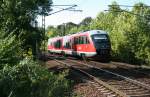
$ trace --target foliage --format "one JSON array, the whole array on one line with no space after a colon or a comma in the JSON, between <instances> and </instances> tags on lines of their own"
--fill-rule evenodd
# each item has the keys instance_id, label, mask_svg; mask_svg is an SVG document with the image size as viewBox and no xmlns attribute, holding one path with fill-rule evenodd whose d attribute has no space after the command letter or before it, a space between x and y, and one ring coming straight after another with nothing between
<instances>
[{"instance_id":1,"label":"foliage","mask_svg":"<svg viewBox=\"0 0 150 97\"><path fill-rule=\"evenodd\" d=\"M0 68L4 66L1 64L5 64L7 63L13 65L19 62L23 54L22 53L22 49L20 47L21 44L19 40L16 40L16 36L12 33L8 36L6 36L4 32L0 31Z\"/></svg>"},{"instance_id":2,"label":"foliage","mask_svg":"<svg viewBox=\"0 0 150 97\"><path fill-rule=\"evenodd\" d=\"M86 18L82 20L79 24L80 27L82 25L87 26L91 23L92 19L91 17L86 17Z\"/></svg>"},{"instance_id":3,"label":"foliage","mask_svg":"<svg viewBox=\"0 0 150 97\"><path fill-rule=\"evenodd\" d=\"M64 97L68 95L70 87L69 86L69 81L68 81L64 78L66 74L65 73L56 75L57 74L54 74L43 67L39 65L35 62L29 59L25 59L18 64L18 65L11 67L9 65L5 65L3 69L0 70L0 91L1 97L61 97L59 96Z\"/></svg>"},{"instance_id":4,"label":"foliage","mask_svg":"<svg viewBox=\"0 0 150 97\"><path fill-rule=\"evenodd\" d=\"M31 47L32 51L32 54L35 55L36 51L36 46L40 46L41 43L44 38L42 37L44 37L43 33L39 30L38 30L36 26L37 26L37 20L36 22L37 15L46 14L50 11L51 11L51 7L52 1L50 0L12 0L4 0L0 1L0 22L1 22L0 26L0 30L3 30L8 36L11 32L15 32L12 34L16 35L16 37L22 41L22 47L25 52L29 52L28 51Z\"/></svg>"},{"instance_id":5,"label":"foliage","mask_svg":"<svg viewBox=\"0 0 150 97\"><path fill-rule=\"evenodd\" d=\"M105 30L109 31L110 36L112 45L112 56L116 59L118 59L122 61L137 64L148 64L150 63L149 59L150 55L150 48L149 44L148 44L150 40L149 36L150 36L149 31L150 31L148 22L146 18L140 16L140 14L136 12L140 12L137 10L142 10L143 13L140 13L144 16L146 16L147 13L148 15L150 9L148 8L143 4L139 3L140 4L135 4L135 7L143 5L141 6L145 7L141 9L137 8L133 8L133 13L135 14L139 14L139 15L133 15L132 12L126 10L125 12L122 12L116 15L117 14L111 14L112 12L104 14L105 16L104 15L105 19L107 16L108 21L111 20L113 21L109 22L108 22L102 18L100 19L102 20L98 20L101 25L99 26L98 24L98 27L104 27L105 29ZM108 23L108 25L106 25L106 28L105 27L105 23ZM97 18L99 18L98 16ZM103 20L103 24L102 22Z\"/></svg>"},{"instance_id":6,"label":"foliage","mask_svg":"<svg viewBox=\"0 0 150 97\"><path fill-rule=\"evenodd\" d=\"M65 73L61 74L54 74L30 59L24 59L24 60L20 62L23 58L25 52L29 52L34 55L37 49L35 48L41 48L39 47L44 39L44 33L42 33L42 30L37 28L36 20L37 16L43 14L47 15L50 10L51 12L51 7L52 1L50 0L1 0L0 3L0 36L0 97L61 97L59 96L64 97L68 95L70 87L69 82L69 81L65 79L66 74Z\"/></svg>"},{"instance_id":7,"label":"foliage","mask_svg":"<svg viewBox=\"0 0 150 97\"><path fill-rule=\"evenodd\" d=\"M57 30L56 28L52 26L48 26L47 29L46 33L47 31L46 36L49 37L53 37L58 35Z\"/></svg>"},{"instance_id":8,"label":"foliage","mask_svg":"<svg viewBox=\"0 0 150 97\"><path fill-rule=\"evenodd\" d=\"M67 22L69 23L64 23L60 25L56 26L58 27L48 26L47 29L47 36L49 37L53 37L66 35L72 33L69 31L73 28L78 27L78 25L71 22Z\"/></svg>"},{"instance_id":9,"label":"foliage","mask_svg":"<svg viewBox=\"0 0 150 97\"><path fill-rule=\"evenodd\" d=\"M121 10L120 6L118 5L116 1L113 1L111 5L109 5L109 12L115 16L117 16Z\"/></svg>"}]
</instances>

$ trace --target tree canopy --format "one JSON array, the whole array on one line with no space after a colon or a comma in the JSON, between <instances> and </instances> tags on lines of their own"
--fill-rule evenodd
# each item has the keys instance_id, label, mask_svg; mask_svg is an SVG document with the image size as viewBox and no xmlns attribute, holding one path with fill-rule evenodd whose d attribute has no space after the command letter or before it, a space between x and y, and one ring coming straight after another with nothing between
<instances>
[{"instance_id":1,"label":"tree canopy","mask_svg":"<svg viewBox=\"0 0 150 97\"><path fill-rule=\"evenodd\" d=\"M50 0L4 0L0 1L0 23L0 30L7 34L8 36L12 31L15 36L22 41L22 49L23 47L24 51L28 51L30 47L32 49L32 53L35 54L36 44L39 46L40 46L41 42L44 38L43 39L44 35L39 29L38 31L38 28L34 26L37 21L36 20L37 16L43 14L48 14L48 12L52 10L51 7L52 1Z\"/></svg>"}]
</instances>

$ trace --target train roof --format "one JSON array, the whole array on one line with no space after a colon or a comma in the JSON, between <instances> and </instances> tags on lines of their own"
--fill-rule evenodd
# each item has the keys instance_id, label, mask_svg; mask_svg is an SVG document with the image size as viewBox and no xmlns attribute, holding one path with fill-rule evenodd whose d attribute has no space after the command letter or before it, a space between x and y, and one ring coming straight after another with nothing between
<instances>
[{"instance_id":1,"label":"train roof","mask_svg":"<svg viewBox=\"0 0 150 97\"><path fill-rule=\"evenodd\" d=\"M88 32L92 35L93 34L107 34L107 32L102 30L92 30Z\"/></svg>"},{"instance_id":2,"label":"train roof","mask_svg":"<svg viewBox=\"0 0 150 97\"><path fill-rule=\"evenodd\" d=\"M102 30L88 30L90 31L80 32L70 35L73 36L86 34L88 33L89 35L98 34L107 34L107 32Z\"/></svg>"}]
</instances>

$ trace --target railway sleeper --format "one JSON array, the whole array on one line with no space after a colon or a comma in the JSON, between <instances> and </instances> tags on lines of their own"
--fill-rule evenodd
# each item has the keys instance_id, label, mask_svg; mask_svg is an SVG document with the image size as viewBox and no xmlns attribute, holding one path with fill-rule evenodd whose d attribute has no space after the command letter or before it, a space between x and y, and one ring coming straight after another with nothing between
<instances>
[{"instance_id":1,"label":"railway sleeper","mask_svg":"<svg viewBox=\"0 0 150 97\"><path fill-rule=\"evenodd\" d=\"M108 81L106 82L111 83L114 84L112 83L116 84L114 83L121 84L132 84L127 81L123 80L124 81Z\"/></svg>"},{"instance_id":2,"label":"railway sleeper","mask_svg":"<svg viewBox=\"0 0 150 97\"><path fill-rule=\"evenodd\" d=\"M114 94L113 95L109 95L106 97L118 97L118 96Z\"/></svg>"},{"instance_id":3,"label":"railway sleeper","mask_svg":"<svg viewBox=\"0 0 150 97\"><path fill-rule=\"evenodd\" d=\"M131 86L129 87L134 87L136 85L131 84L127 84L123 83L125 84L119 83L108 83L109 85L118 86L126 87Z\"/></svg>"},{"instance_id":4,"label":"railway sleeper","mask_svg":"<svg viewBox=\"0 0 150 97\"><path fill-rule=\"evenodd\" d=\"M103 94L108 95L113 95L115 93L110 91L106 93Z\"/></svg>"},{"instance_id":5,"label":"railway sleeper","mask_svg":"<svg viewBox=\"0 0 150 97\"><path fill-rule=\"evenodd\" d=\"M107 89L103 86L95 85L97 84L92 83L94 87L95 86L100 92L109 94L114 93L112 92L108 89Z\"/></svg>"},{"instance_id":6,"label":"railway sleeper","mask_svg":"<svg viewBox=\"0 0 150 97\"><path fill-rule=\"evenodd\" d=\"M107 89L103 86L98 86L100 85L94 82L90 82L93 86L97 88L101 93L107 97L119 97L115 95L115 93L108 89Z\"/></svg>"},{"instance_id":7,"label":"railway sleeper","mask_svg":"<svg viewBox=\"0 0 150 97\"><path fill-rule=\"evenodd\" d=\"M111 91L107 89L108 90L101 90L102 93L107 93Z\"/></svg>"},{"instance_id":8,"label":"railway sleeper","mask_svg":"<svg viewBox=\"0 0 150 97\"><path fill-rule=\"evenodd\" d=\"M133 93L138 94L146 94L144 93L148 94L146 93L150 94L150 91L145 90L141 91L131 90L123 90L123 92L128 92L126 93L135 94Z\"/></svg>"},{"instance_id":9,"label":"railway sleeper","mask_svg":"<svg viewBox=\"0 0 150 97\"><path fill-rule=\"evenodd\" d=\"M119 97L113 92L109 91L107 92L102 92L104 96L105 95L107 97Z\"/></svg>"},{"instance_id":10,"label":"railway sleeper","mask_svg":"<svg viewBox=\"0 0 150 97\"><path fill-rule=\"evenodd\" d=\"M139 95L135 94L131 94L130 97L150 97L150 94L141 94Z\"/></svg>"},{"instance_id":11,"label":"railway sleeper","mask_svg":"<svg viewBox=\"0 0 150 97\"><path fill-rule=\"evenodd\" d=\"M127 89L131 89L129 90L134 89L139 89L140 87L138 85L138 87L134 85L130 85L132 86L128 85L123 86L117 85L112 85L117 88Z\"/></svg>"},{"instance_id":12,"label":"railway sleeper","mask_svg":"<svg viewBox=\"0 0 150 97\"><path fill-rule=\"evenodd\" d=\"M113 94L105 94L105 93L103 94L107 96L105 97L119 97L117 95Z\"/></svg>"},{"instance_id":13,"label":"railway sleeper","mask_svg":"<svg viewBox=\"0 0 150 97\"><path fill-rule=\"evenodd\" d=\"M131 91L126 93L128 95L146 95L144 94L149 95L150 95L150 93L146 91L137 92L139 91L135 92ZM125 92L125 91L124 90L124 92Z\"/></svg>"},{"instance_id":14,"label":"railway sleeper","mask_svg":"<svg viewBox=\"0 0 150 97\"><path fill-rule=\"evenodd\" d=\"M121 90L130 90L128 91L133 90L144 90L144 89L136 87L135 88L129 87L124 87L126 88L123 87L118 88Z\"/></svg>"}]
</instances>

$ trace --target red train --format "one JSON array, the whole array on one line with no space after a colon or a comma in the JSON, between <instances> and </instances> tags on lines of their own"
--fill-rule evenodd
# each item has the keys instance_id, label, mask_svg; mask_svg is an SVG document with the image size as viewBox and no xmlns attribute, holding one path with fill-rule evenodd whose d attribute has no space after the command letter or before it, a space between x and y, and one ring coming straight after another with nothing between
<instances>
[{"instance_id":1,"label":"red train","mask_svg":"<svg viewBox=\"0 0 150 97\"><path fill-rule=\"evenodd\" d=\"M110 57L111 46L108 34L104 31L100 30L93 30L89 31L81 32L75 34L59 37L50 38L48 41L48 51L51 53L56 53L69 55L85 57L91 57L95 59L95 58L99 60L103 59L108 60Z\"/></svg>"}]
</instances>

